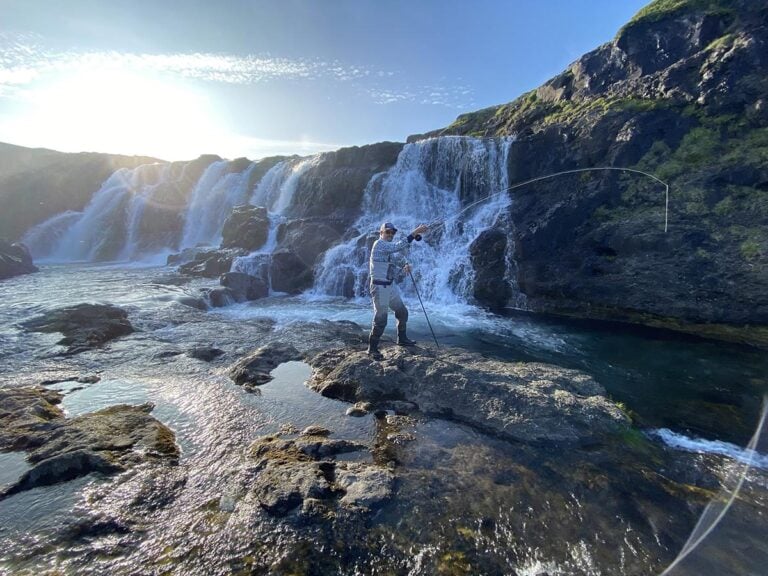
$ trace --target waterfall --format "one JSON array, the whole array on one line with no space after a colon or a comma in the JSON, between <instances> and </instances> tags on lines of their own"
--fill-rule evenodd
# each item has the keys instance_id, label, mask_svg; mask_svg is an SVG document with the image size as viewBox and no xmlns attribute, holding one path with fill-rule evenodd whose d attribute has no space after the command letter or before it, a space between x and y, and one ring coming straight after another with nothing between
<instances>
[{"instance_id":1,"label":"waterfall","mask_svg":"<svg viewBox=\"0 0 768 576\"><path fill-rule=\"evenodd\" d=\"M194 189L187 208L180 249L189 248L202 244L216 246L221 242L224 222L234 206L244 203L248 199L250 175L257 164L251 163L247 169L239 173L226 173L230 166L230 162L223 160L211 164L203 174Z\"/></svg>"},{"instance_id":2,"label":"waterfall","mask_svg":"<svg viewBox=\"0 0 768 576\"><path fill-rule=\"evenodd\" d=\"M264 246L248 255L235 258L230 269L234 272L241 272L264 279L271 288L269 273L272 253L277 245L277 233L280 224L285 221L285 214L288 209L297 190L302 176L322 159L322 154L303 158L295 158L281 161L270 169L260 181L250 198L250 204L267 207L270 226L267 239Z\"/></svg>"},{"instance_id":3,"label":"waterfall","mask_svg":"<svg viewBox=\"0 0 768 576\"><path fill-rule=\"evenodd\" d=\"M322 154L303 158L297 158L281 161L269 170L258 184L251 197L249 204L266 207L271 214L282 215L290 205L299 184L301 177L321 160Z\"/></svg>"},{"instance_id":4,"label":"waterfall","mask_svg":"<svg viewBox=\"0 0 768 576\"><path fill-rule=\"evenodd\" d=\"M67 233L82 217L83 213L70 210L58 214L39 224L28 230L23 236L22 241L29 249L31 254L36 260L45 259L50 259L50 255L61 245L62 239Z\"/></svg>"},{"instance_id":5,"label":"waterfall","mask_svg":"<svg viewBox=\"0 0 768 576\"><path fill-rule=\"evenodd\" d=\"M50 261L82 261L137 260L200 244L219 245L224 222L234 206L246 202L250 195L250 179L256 164L252 163L242 172L233 172L233 162L222 160L211 163L199 178L190 181L189 168L195 163L142 165L134 169L120 168L105 181L82 212L69 211L52 217L29 230L23 238L35 258ZM193 182L194 187L187 201L187 194Z\"/></svg>"},{"instance_id":6,"label":"waterfall","mask_svg":"<svg viewBox=\"0 0 768 576\"><path fill-rule=\"evenodd\" d=\"M427 235L421 243L412 243L409 258L412 262L422 296L432 301L449 304L466 302L471 296L473 272L468 249L480 233L495 224L510 202L509 195L499 194L456 218L450 218L461 210L461 206L509 187L507 166L508 150L513 138L483 139L463 137L440 137L406 145L391 170L372 177L364 193L362 216L354 224L357 233L328 251L316 272L314 295L363 296L367 294L369 250L382 221L391 221L399 228L398 237L407 234L419 224L446 218L444 226ZM405 283L406 291L412 290L409 283Z\"/></svg>"},{"instance_id":7,"label":"waterfall","mask_svg":"<svg viewBox=\"0 0 768 576\"><path fill-rule=\"evenodd\" d=\"M113 173L102 185L82 212L66 212L52 217L28 231L23 239L35 257L55 261L82 261L109 260L132 257L131 246L135 246L136 232L145 204L151 200L152 194L167 173L167 164L148 164L132 169L122 168Z\"/></svg>"}]
</instances>

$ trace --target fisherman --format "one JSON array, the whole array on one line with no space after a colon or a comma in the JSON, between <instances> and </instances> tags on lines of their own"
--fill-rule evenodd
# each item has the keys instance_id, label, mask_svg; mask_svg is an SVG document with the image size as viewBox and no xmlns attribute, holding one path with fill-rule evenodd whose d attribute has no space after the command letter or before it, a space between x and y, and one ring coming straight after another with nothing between
<instances>
[{"instance_id":1,"label":"fisherman","mask_svg":"<svg viewBox=\"0 0 768 576\"><path fill-rule=\"evenodd\" d=\"M374 314L367 353L376 361L383 358L378 349L378 344L387 324L389 307L394 310L397 323L397 343L402 346L413 346L417 344L406 336L406 326L408 318L408 311L402 301L396 282L412 271L405 257L410 249L410 243L428 230L426 224L421 224L406 237L396 242L392 241L397 230L391 222L384 222L380 228L380 237L372 245L370 259L370 291L374 310Z\"/></svg>"}]
</instances>

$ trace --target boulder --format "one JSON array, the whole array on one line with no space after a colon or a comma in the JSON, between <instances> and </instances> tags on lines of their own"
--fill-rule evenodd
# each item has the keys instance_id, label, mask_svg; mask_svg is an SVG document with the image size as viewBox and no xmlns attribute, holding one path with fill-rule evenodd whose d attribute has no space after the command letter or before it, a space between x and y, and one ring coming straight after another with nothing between
<instances>
[{"instance_id":1,"label":"boulder","mask_svg":"<svg viewBox=\"0 0 768 576\"><path fill-rule=\"evenodd\" d=\"M230 216L225 221L222 232L222 248L241 248L250 252L261 248L267 240L270 224L266 208L248 205L235 206Z\"/></svg>"},{"instance_id":2,"label":"boulder","mask_svg":"<svg viewBox=\"0 0 768 576\"><path fill-rule=\"evenodd\" d=\"M269 287L263 279L239 272L227 272L220 277L220 284L230 289L238 301L249 300L254 300L265 297L269 294Z\"/></svg>"},{"instance_id":3,"label":"boulder","mask_svg":"<svg viewBox=\"0 0 768 576\"><path fill-rule=\"evenodd\" d=\"M74 354L100 346L114 339L134 332L134 328L127 318L127 312L113 305L103 304L89 304L85 303L74 306L55 310L26 322L22 325L28 330L39 332L60 332L65 336L57 343L68 347L66 354Z\"/></svg>"},{"instance_id":4,"label":"boulder","mask_svg":"<svg viewBox=\"0 0 768 576\"><path fill-rule=\"evenodd\" d=\"M262 385L272 380L271 371L284 362L302 359L301 353L291 345L275 342L261 347L251 354L241 359L228 369L228 376L237 384L249 388Z\"/></svg>"},{"instance_id":5,"label":"boulder","mask_svg":"<svg viewBox=\"0 0 768 576\"><path fill-rule=\"evenodd\" d=\"M62 398L61 393L38 387L0 389L0 450L26 451L32 468L0 494L0 499L31 488L63 482L94 472L109 474L122 471L144 462L165 460L176 461L179 455L173 432L149 414L154 407L150 404L138 406L118 405L68 419L56 405Z\"/></svg>"},{"instance_id":6,"label":"boulder","mask_svg":"<svg viewBox=\"0 0 768 576\"><path fill-rule=\"evenodd\" d=\"M384 349L384 361L373 361L365 352L336 349L323 352L310 361L314 371L308 385L325 396L353 402L365 401L380 404L393 400L414 402L422 412L458 421L510 440L533 443L550 443L584 445L597 443L612 434L629 429L629 419L616 405L607 399L603 388L589 376L579 371L538 363L512 363L489 359L478 354L450 348L437 351L392 347Z\"/></svg>"},{"instance_id":7,"label":"boulder","mask_svg":"<svg viewBox=\"0 0 768 576\"><path fill-rule=\"evenodd\" d=\"M278 249L272 255L270 274L272 289L277 292L285 292L291 294L297 294L311 287L313 280L312 267L293 251L285 249Z\"/></svg>"},{"instance_id":8,"label":"boulder","mask_svg":"<svg viewBox=\"0 0 768 576\"><path fill-rule=\"evenodd\" d=\"M26 274L38 271L38 268L33 263L31 255L28 249L23 244L17 243L12 244L4 240L0 239L0 280L19 275Z\"/></svg>"},{"instance_id":9,"label":"boulder","mask_svg":"<svg viewBox=\"0 0 768 576\"><path fill-rule=\"evenodd\" d=\"M219 277L223 274L230 271L233 261L236 257L245 255L247 252L240 248L231 248L233 249L211 250L205 250L196 252L192 261L179 266L179 272L186 275L193 276L199 276L209 278L215 278Z\"/></svg>"},{"instance_id":10,"label":"boulder","mask_svg":"<svg viewBox=\"0 0 768 576\"><path fill-rule=\"evenodd\" d=\"M207 296L211 306L214 307L225 307L238 302L238 299L236 293L228 287L217 287L208 291Z\"/></svg>"},{"instance_id":11,"label":"boulder","mask_svg":"<svg viewBox=\"0 0 768 576\"><path fill-rule=\"evenodd\" d=\"M310 268L314 267L320 256L340 240L343 232L334 227L330 223L313 220L305 220L297 219L281 224L277 232L278 249L289 250L295 254Z\"/></svg>"},{"instance_id":12,"label":"boulder","mask_svg":"<svg viewBox=\"0 0 768 576\"><path fill-rule=\"evenodd\" d=\"M198 346L188 350L187 355L193 358L206 362L210 362L214 360L225 353L224 350L209 346Z\"/></svg>"}]
</instances>

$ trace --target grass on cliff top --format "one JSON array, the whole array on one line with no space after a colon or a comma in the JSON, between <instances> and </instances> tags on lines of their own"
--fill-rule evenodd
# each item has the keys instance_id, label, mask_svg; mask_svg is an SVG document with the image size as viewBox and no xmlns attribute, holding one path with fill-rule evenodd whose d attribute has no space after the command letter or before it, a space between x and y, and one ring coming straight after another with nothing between
<instances>
[{"instance_id":1,"label":"grass on cliff top","mask_svg":"<svg viewBox=\"0 0 768 576\"><path fill-rule=\"evenodd\" d=\"M619 31L619 36L624 29L640 23L651 23L659 21L678 12L687 11L702 11L706 13L732 11L732 4L726 0L655 0L643 8Z\"/></svg>"}]
</instances>

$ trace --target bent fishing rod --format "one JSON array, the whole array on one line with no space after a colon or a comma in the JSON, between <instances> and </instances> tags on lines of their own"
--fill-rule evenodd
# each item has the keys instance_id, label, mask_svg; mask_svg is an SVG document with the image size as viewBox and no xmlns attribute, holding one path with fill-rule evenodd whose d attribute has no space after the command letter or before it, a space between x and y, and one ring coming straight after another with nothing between
<instances>
[{"instance_id":1,"label":"bent fishing rod","mask_svg":"<svg viewBox=\"0 0 768 576\"><path fill-rule=\"evenodd\" d=\"M490 194L471 203L455 214L443 220L436 220L428 224L430 231L445 225L447 221L454 219L475 206L489 199L506 193L514 189L522 187L533 183L562 175L595 171L618 171L642 174L662 184L665 188L665 209L664 232L666 233L668 229L669 184L654 175L644 171L636 169L619 167L594 167L590 168L571 169L533 178L517 183L506 188Z\"/></svg>"}]
</instances>

